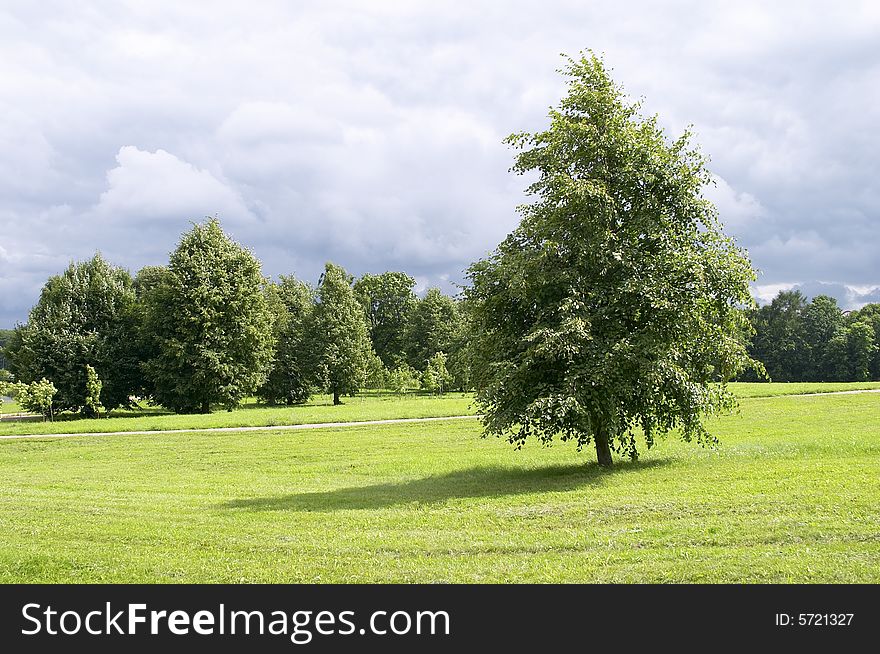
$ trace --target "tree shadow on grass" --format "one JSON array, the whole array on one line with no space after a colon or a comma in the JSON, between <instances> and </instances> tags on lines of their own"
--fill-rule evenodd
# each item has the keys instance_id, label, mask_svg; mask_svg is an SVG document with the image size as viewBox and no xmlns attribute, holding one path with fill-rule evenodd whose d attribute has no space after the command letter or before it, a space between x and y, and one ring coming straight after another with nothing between
<instances>
[{"instance_id":1,"label":"tree shadow on grass","mask_svg":"<svg viewBox=\"0 0 880 654\"><path fill-rule=\"evenodd\" d=\"M344 488L330 491L299 493L286 495L233 500L220 506L225 508L261 511L329 512L341 510L378 509L414 503L423 504L441 503L451 499L472 498L489 498L541 492L556 492L573 490L585 486L600 484L611 475L635 472L667 464L665 460L657 460L619 463L609 471L596 465L573 464L548 466L536 468L512 468L497 466L475 467L403 482Z\"/></svg>"}]
</instances>

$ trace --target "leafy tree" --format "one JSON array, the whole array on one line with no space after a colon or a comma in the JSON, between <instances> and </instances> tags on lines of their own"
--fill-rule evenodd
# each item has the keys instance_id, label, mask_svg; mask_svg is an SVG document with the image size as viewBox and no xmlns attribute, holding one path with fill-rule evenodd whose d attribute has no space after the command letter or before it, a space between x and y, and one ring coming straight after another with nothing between
<instances>
[{"instance_id":1,"label":"leafy tree","mask_svg":"<svg viewBox=\"0 0 880 654\"><path fill-rule=\"evenodd\" d=\"M869 366L870 379L880 381L880 304L875 303L866 305L859 310L852 312L849 316L849 322L862 322L870 325L873 329L874 335L873 352Z\"/></svg>"},{"instance_id":2,"label":"leafy tree","mask_svg":"<svg viewBox=\"0 0 880 654\"><path fill-rule=\"evenodd\" d=\"M27 383L45 378L52 380L57 389L54 410L82 410L86 405L86 364L93 365L104 382L101 393L101 403L110 408L129 404L129 396L140 386L141 373L137 359L125 355L135 337L134 307L135 297L130 274L126 270L110 265L99 253L88 261L71 264L63 274L50 277L43 288L36 306L31 310L27 324L18 327L6 347L13 372L20 381Z\"/></svg>"},{"instance_id":3,"label":"leafy tree","mask_svg":"<svg viewBox=\"0 0 880 654\"><path fill-rule=\"evenodd\" d=\"M442 394L452 381L452 376L448 371L446 365L447 356L442 352L436 352L429 360L426 368L422 375L422 387L429 392L435 394Z\"/></svg>"},{"instance_id":4,"label":"leafy tree","mask_svg":"<svg viewBox=\"0 0 880 654\"><path fill-rule=\"evenodd\" d=\"M29 383L25 383L19 382L13 385L13 395L21 407L27 411L40 414L45 418L53 419L53 399L57 392L56 387L49 381L45 379Z\"/></svg>"},{"instance_id":5,"label":"leafy tree","mask_svg":"<svg viewBox=\"0 0 880 654\"><path fill-rule=\"evenodd\" d=\"M8 365L7 359L5 355L5 350L6 346L14 334L14 330L0 329L0 370L6 369Z\"/></svg>"},{"instance_id":6,"label":"leafy tree","mask_svg":"<svg viewBox=\"0 0 880 654\"><path fill-rule=\"evenodd\" d=\"M816 297L802 310L803 336L806 348L811 355L805 365L805 380L812 381L824 381L830 378L830 373L825 367L826 358L825 351L828 343L844 322L843 315L835 299L828 296L821 295ZM800 359L806 357L796 357Z\"/></svg>"},{"instance_id":7,"label":"leafy tree","mask_svg":"<svg viewBox=\"0 0 880 654\"><path fill-rule=\"evenodd\" d=\"M468 274L471 284L465 291L474 330L472 338L476 399L487 434L503 435L519 447L531 434L547 444L557 435L581 446L594 443L599 465L612 466L612 449L637 458L636 433L639 427L649 448L657 436L677 428L685 441L715 442L702 423L702 415L732 408L737 402L725 383L752 362L738 333L747 327L739 307L752 303L748 284L756 277L746 256L722 233L714 206L700 194L711 178L698 151L690 145L690 132L670 143L654 118L641 119L609 77L601 60L592 55L567 62L568 96L550 113L551 127L537 134L513 134L507 141L520 150L513 170L537 177L528 189L535 201L521 207L522 221L489 258L471 265Z\"/></svg>"},{"instance_id":8,"label":"leafy tree","mask_svg":"<svg viewBox=\"0 0 880 654\"><path fill-rule=\"evenodd\" d=\"M102 406L100 398L103 385L98 376L94 368L90 365L86 365L86 385L85 404L82 411L83 415L94 418L99 416L104 407Z\"/></svg>"},{"instance_id":9,"label":"leafy tree","mask_svg":"<svg viewBox=\"0 0 880 654\"><path fill-rule=\"evenodd\" d=\"M354 295L351 278L342 267L327 262L318 286L316 305L307 324L307 331L309 335L312 367L318 386L333 395L333 405L341 404L340 395L354 395L364 384L370 344L364 312Z\"/></svg>"},{"instance_id":10,"label":"leafy tree","mask_svg":"<svg viewBox=\"0 0 880 654\"><path fill-rule=\"evenodd\" d=\"M376 354L386 367L392 367L405 360L407 327L417 300L413 290L416 280L402 272L387 272L377 275L365 274L354 283L354 294L364 309L367 319L371 341Z\"/></svg>"},{"instance_id":11,"label":"leafy tree","mask_svg":"<svg viewBox=\"0 0 880 654\"><path fill-rule=\"evenodd\" d=\"M309 285L293 277L281 276L279 283L269 285L266 290L270 308L274 316L274 336L275 346L273 362L265 383L260 388L256 394L270 404L284 403L290 405L307 401L312 391L312 382L307 357L307 343L305 325L313 307L313 292Z\"/></svg>"},{"instance_id":12,"label":"leafy tree","mask_svg":"<svg viewBox=\"0 0 880 654\"><path fill-rule=\"evenodd\" d=\"M763 363L770 378L774 381L787 382L802 381L808 378L813 354L806 337L804 319L804 314L808 306L806 298L800 291L781 291L770 304L762 307L752 314L755 334L750 351L751 356Z\"/></svg>"},{"instance_id":13,"label":"leafy tree","mask_svg":"<svg viewBox=\"0 0 880 654\"><path fill-rule=\"evenodd\" d=\"M874 328L870 323L857 321L851 324L847 330L846 336L849 373L849 379L853 381L866 381L870 379L872 360L876 349Z\"/></svg>"},{"instance_id":14,"label":"leafy tree","mask_svg":"<svg viewBox=\"0 0 880 654\"><path fill-rule=\"evenodd\" d=\"M382 389L387 388L388 378L388 370L372 348L371 348L367 355L365 379L365 387L371 389Z\"/></svg>"},{"instance_id":15,"label":"leafy tree","mask_svg":"<svg viewBox=\"0 0 880 654\"><path fill-rule=\"evenodd\" d=\"M175 251L171 254L167 272L152 271L141 280L146 288L144 295L144 328L155 356L145 365L156 399L163 405L177 412L209 412L211 404L220 404L231 409L265 382L273 351L272 317L264 291L264 283L259 262L252 253L231 240L224 232L216 218L195 226L183 235Z\"/></svg>"},{"instance_id":16,"label":"leafy tree","mask_svg":"<svg viewBox=\"0 0 880 654\"><path fill-rule=\"evenodd\" d=\"M429 359L439 351L448 352L453 350L457 334L461 327L461 317L454 299L442 293L436 288L430 288L422 299L418 300L412 313L412 317L407 326L407 348L409 364L418 370L424 370Z\"/></svg>"},{"instance_id":17,"label":"leafy tree","mask_svg":"<svg viewBox=\"0 0 880 654\"><path fill-rule=\"evenodd\" d=\"M409 390L418 388L419 384L419 380L417 376L417 371L407 364L403 363L388 372L387 379L387 388L398 394L404 394Z\"/></svg>"}]
</instances>

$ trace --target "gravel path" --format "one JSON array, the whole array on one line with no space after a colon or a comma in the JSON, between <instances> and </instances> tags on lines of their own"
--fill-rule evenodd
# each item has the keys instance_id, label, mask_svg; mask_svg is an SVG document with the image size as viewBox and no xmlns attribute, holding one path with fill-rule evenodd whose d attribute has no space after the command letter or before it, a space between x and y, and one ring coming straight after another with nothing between
<instances>
[{"instance_id":1,"label":"gravel path","mask_svg":"<svg viewBox=\"0 0 880 654\"><path fill-rule=\"evenodd\" d=\"M287 425L200 428L135 431L95 432L43 434L9 435L0 436L1 440L18 439L88 437L95 437L129 435L148 435L213 432L237 432L299 430L327 428L350 427L373 425L414 423L446 421L478 418L474 415L460 416L391 419L364 421L315 423Z\"/></svg>"},{"instance_id":2,"label":"gravel path","mask_svg":"<svg viewBox=\"0 0 880 654\"><path fill-rule=\"evenodd\" d=\"M475 419L479 417L475 415L460 416L392 419L365 421L314 423L287 425L202 428L159 430L102 432L63 433L51 434L0 435L0 440L48 438L95 437L129 435L149 435L191 433L224 432L286 431L391 424L398 424L445 421L467 419ZM854 390L770 396L762 399L785 397L806 397L849 394L880 393L880 389Z\"/></svg>"}]
</instances>

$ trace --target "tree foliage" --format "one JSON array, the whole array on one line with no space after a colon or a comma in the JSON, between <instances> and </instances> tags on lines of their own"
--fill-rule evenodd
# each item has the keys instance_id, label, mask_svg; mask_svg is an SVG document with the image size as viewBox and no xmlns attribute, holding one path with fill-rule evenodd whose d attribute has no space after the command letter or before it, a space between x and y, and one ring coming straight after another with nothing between
<instances>
[{"instance_id":1,"label":"tree foliage","mask_svg":"<svg viewBox=\"0 0 880 654\"><path fill-rule=\"evenodd\" d=\"M85 403L82 412L85 417L93 418L98 417L104 408L101 403L101 394L103 385L96 372L93 366L86 364L86 384Z\"/></svg>"},{"instance_id":2,"label":"tree foliage","mask_svg":"<svg viewBox=\"0 0 880 654\"><path fill-rule=\"evenodd\" d=\"M809 303L800 291L781 291L770 303L750 312L754 333L750 349L751 356L763 362L770 379L778 382L821 381L857 381L880 380L880 305L868 305L857 311L843 313L834 298L822 295L816 296ZM747 375L744 380L752 379Z\"/></svg>"},{"instance_id":3,"label":"tree foliage","mask_svg":"<svg viewBox=\"0 0 880 654\"><path fill-rule=\"evenodd\" d=\"M407 331L406 339L408 362L415 369L424 371L430 358L438 352L449 352L454 349L455 341L461 326L461 316L454 299L444 294L437 288L429 288L424 297L417 301L410 320L406 327Z\"/></svg>"},{"instance_id":4,"label":"tree foliage","mask_svg":"<svg viewBox=\"0 0 880 654\"><path fill-rule=\"evenodd\" d=\"M368 356L371 348L364 311L355 297L351 278L342 267L328 262L317 287L317 301L308 321L306 330L309 335L310 362L316 383L320 388L333 395L334 404L341 404L340 395L353 395L364 385Z\"/></svg>"},{"instance_id":5,"label":"tree foliage","mask_svg":"<svg viewBox=\"0 0 880 654\"><path fill-rule=\"evenodd\" d=\"M306 325L313 308L313 292L309 285L291 276L282 276L277 284L270 284L266 290L269 306L274 316L274 356L266 381L258 390L258 397L271 404L297 404L307 401L311 393L313 384L308 361Z\"/></svg>"},{"instance_id":6,"label":"tree foliage","mask_svg":"<svg viewBox=\"0 0 880 654\"><path fill-rule=\"evenodd\" d=\"M156 270L141 281L144 286L144 328L154 355L145 367L152 382L155 398L163 405L179 412L209 411L212 403L231 408L236 406L265 382L273 351L271 314L265 294L260 264L253 254L227 237L217 220L213 219L195 226L183 235L175 251L171 254L167 271Z\"/></svg>"},{"instance_id":7,"label":"tree foliage","mask_svg":"<svg viewBox=\"0 0 880 654\"><path fill-rule=\"evenodd\" d=\"M139 388L142 377L136 356L129 356L129 348L135 337L134 307L135 297L130 274L125 270L111 265L97 253L91 260L71 264L63 274L50 277L43 288L39 300L30 313L27 324L17 327L7 347L11 369L19 380L26 383L46 379L50 379L57 389L54 410L81 410L86 406L87 384L86 366L91 364L104 381L100 401L110 408L129 404L129 396Z\"/></svg>"},{"instance_id":8,"label":"tree foliage","mask_svg":"<svg viewBox=\"0 0 880 654\"><path fill-rule=\"evenodd\" d=\"M688 132L670 143L653 117L644 119L611 80L601 60L591 55L569 60L563 71L568 81L568 94L550 114L550 128L537 134L513 134L507 141L520 150L513 170L537 177L528 190L535 200L519 208L523 220L488 259L476 263L467 271L471 284L465 293L470 308L476 397L487 433L505 436L519 446L531 435L549 443L557 434L582 446L593 441L600 465L612 465L611 450L637 457L636 434L640 429L649 448L657 436L678 428L684 440L715 442L702 423L701 416L736 406L735 399L724 383L752 363L738 334L748 327L740 307L752 303L748 283L755 278L749 260L721 230L714 206L701 195L711 178Z\"/></svg>"},{"instance_id":9,"label":"tree foliage","mask_svg":"<svg viewBox=\"0 0 880 654\"><path fill-rule=\"evenodd\" d=\"M376 354L387 368L394 367L405 359L407 328L418 299L413 291L415 284L414 278L402 272L388 272L376 275L366 273L354 283L353 290L366 315L371 343Z\"/></svg>"},{"instance_id":10,"label":"tree foliage","mask_svg":"<svg viewBox=\"0 0 880 654\"><path fill-rule=\"evenodd\" d=\"M453 379L446 366L447 356L444 352L437 352L429 359L425 370L422 374L422 388L433 394L442 394L447 390Z\"/></svg>"}]
</instances>

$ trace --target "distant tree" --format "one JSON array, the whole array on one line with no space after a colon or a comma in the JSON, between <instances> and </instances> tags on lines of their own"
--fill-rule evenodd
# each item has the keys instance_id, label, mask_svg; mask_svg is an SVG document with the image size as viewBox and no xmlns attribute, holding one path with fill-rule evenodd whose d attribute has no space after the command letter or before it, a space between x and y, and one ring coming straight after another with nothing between
<instances>
[{"instance_id":1,"label":"distant tree","mask_svg":"<svg viewBox=\"0 0 880 654\"><path fill-rule=\"evenodd\" d=\"M86 365L86 389L85 404L82 411L84 416L94 418L98 417L103 409L100 398L103 385L98 376L94 368L90 365Z\"/></svg>"},{"instance_id":2,"label":"distant tree","mask_svg":"<svg viewBox=\"0 0 880 654\"><path fill-rule=\"evenodd\" d=\"M305 327L313 308L313 292L309 285L291 276L281 276L279 283L269 285L266 290L270 308L274 316L274 335L275 347L273 361L265 383L259 388L257 393L260 398L271 404L283 403L290 405L305 402L309 399L313 386L309 367Z\"/></svg>"},{"instance_id":3,"label":"distant tree","mask_svg":"<svg viewBox=\"0 0 880 654\"><path fill-rule=\"evenodd\" d=\"M252 253L231 240L224 232L216 218L202 224L195 224L191 230L183 235L175 251L171 254L167 272L153 271L139 280L144 286L144 329L154 355L146 366L156 400L176 412L209 412L212 404L220 404L231 410L265 382L273 351L272 317L264 291L264 283L259 262Z\"/></svg>"},{"instance_id":4,"label":"distant tree","mask_svg":"<svg viewBox=\"0 0 880 654\"><path fill-rule=\"evenodd\" d=\"M13 385L12 393L19 405L26 411L40 414L45 418L53 419L53 400L57 390L51 382L45 379L28 383L19 382Z\"/></svg>"},{"instance_id":5,"label":"distant tree","mask_svg":"<svg viewBox=\"0 0 880 654\"><path fill-rule=\"evenodd\" d=\"M426 368L421 377L422 383L422 387L427 391L433 394L443 394L448 388L453 379L446 366L447 356L442 352L437 352L428 361Z\"/></svg>"},{"instance_id":6,"label":"distant tree","mask_svg":"<svg viewBox=\"0 0 880 654\"><path fill-rule=\"evenodd\" d=\"M861 322L871 325L874 335L873 352L869 366L869 373L872 380L880 381L880 304L875 303L866 305L859 310L851 313L848 318L850 323Z\"/></svg>"},{"instance_id":7,"label":"distant tree","mask_svg":"<svg viewBox=\"0 0 880 654\"><path fill-rule=\"evenodd\" d=\"M27 323L17 328L7 347L11 367L18 380L27 383L45 378L51 380L57 389L54 410L82 410L86 405L87 382L86 365L93 365L103 381L100 403L109 408L128 405L130 396L140 384L141 374L138 360L125 355L135 337L136 326L134 320L135 296L130 275L126 270L110 265L99 253L88 261L71 264L63 274L51 277L44 286L37 304L31 311Z\"/></svg>"},{"instance_id":8,"label":"distant tree","mask_svg":"<svg viewBox=\"0 0 880 654\"><path fill-rule=\"evenodd\" d=\"M439 351L448 352L453 351L456 337L461 327L461 317L454 299L440 292L439 288L431 288L426 291L425 297L417 301L408 325L406 340L407 340L408 363L417 370L423 371L431 357Z\"/></svg>"},{"instance_id":9,"label":"distant tree","mask_svg":"<svg viewBox=\"0 0 880 654\"><path fill-rule=\"evenodd\" d=\"M828 296L821 295L816 297L802 310L803 334L805 346L810 355L809 359L805 362L804 381L825 381L832 378L831 372L824 367L827 361L826 351L827 345L838 329L843 326L844 320L843 315L835 299ZM799 359L807 357L795 357Z\"/></svg>"},{"instance_id":10,"label":"distant tree","mask_svg":"<svg viewBox=\"0 0 880 654\"><path fill-rule=\"evenodd\" d=\"M333 405L341 404L341 395L353 395L364 385L368 356L371 348L364 311L356 299L352 287L352 279L342 267L327 262L318 286L316 305L307 324L306 332L309 336L312 371L319 387L333 395Z\"/></svg>"},{"instance_id":11,"label":"distant tree","mask_svg":"<svg viewBox=\"0 0 880 654\"><path fill-rule=\"evenodd\" d=\"M388 380L388 370L385 366L382 361L371 348L367 355L365 370L365 388L374 389L382 389L387 388Z\"/></svg>"},{"instance_id":12,"label":"distant tree","mask_svg":"<svg viewBox=\"0 0 880 654\"><path fill-rule=\"evenodd\" d=\"M416 280L402 272L386 272L378 275L365 274L354 283L353 290L366 315L371 341L376 354L386 367L393 367L406 359L406 333L417 299L413 291Z\"/></svg>"},{"instance_id":13,"label":"distant tree","mask_svg":"<svg viewBox=\"0 0 880 654\"><path fill-rule=\"evenodd\" d=\"M858 321L848 327L846 335L849 370L849 378L853 381L868 381L871 377L871 365L876 350L874 328L870 323Z\"/></svg>"},{"instance_id":14,"label":"distant tree","mask_svg":"<svg viewBox=\"0 0 880 654\"><path fill-rule=\"evenodd\" d=\"M9 366L5 354L5 349L7 344L13 336L14 331L10 329L0 329L0 370L4 370Z\"/></svg>"},{"instance_id":15,"label":"distant tree","mask_svg":"<svg viewBox=\"0 0 880 654\"><path fill-rule=\"evenodd\" d=\"M389 371L387 377L387 385L388 389L400 395L419 387L419 379L417 375L417 371L404 362L397 367Z\"/></svg>"},{"instance_id":16,"label":"distant tree","mask_svg":"<svg viewBox=\"0 0 880 654\"><path fill-rule=\"evenodd\" d=\"M748 283L756 278L747 258L721 230L714 206L700 195L711 178L700 155L690 144L690 133L670 143L654 118L641 119L596 56L587 56L567 63L568 96L550 113L551 127L537 134L515 134L507 140L521 150L513 170L535 176L529 190L535 201L520 208L523 220L488 259L472 264L465 293L471 317L476 401L487 433L505 436L519 446L531 435L547 443L557 435L581 446L594 442L599 465L612 466L612 449L636 458L636 433L642 433L649 448L657 436L677 428L684 440L715 442L702 423L701 416L734 407L736 400L724 383L752 363L738 334L745 327L740 307L752 303Z\"/></svg>"},{"instance_id":17,"label":"distant tree","mask_svg":"<svg viewBox=\"0 0 880 654\"><path fill-rule=\"evenodd\" d=\"M800 291L781 291L769 305L764 306L754 312L752 317L755 333L750 350L751 356L763 363L769 376L773 381L782 382L804 381L810 377L811 363L814 355L809 345L805 330L804 315L808 306L806 298Z\"/></svg>"}]
</instances>

